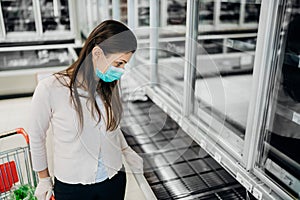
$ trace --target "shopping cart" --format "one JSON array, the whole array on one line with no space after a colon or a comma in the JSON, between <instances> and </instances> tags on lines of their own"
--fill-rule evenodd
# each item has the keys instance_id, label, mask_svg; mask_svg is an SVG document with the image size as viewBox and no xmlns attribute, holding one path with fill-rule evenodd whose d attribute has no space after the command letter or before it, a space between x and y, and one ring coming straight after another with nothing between
<instances>
[{"instance_id":1,"label":"shopping cart","mask_svg":"<svg viewBox=\"0 0 300 200\"><path fill-rule=\"evenodd\" d=\"M13 199L16 194L17 190L22 187L26 187L32 189L36 187L37 181L37 176L32 167L30 151L29 138L27 133L21 128L16 129L5 133L0 133L0 200ZM30 199L34 199L33 197Z\"/></svg>"}]
</instances>

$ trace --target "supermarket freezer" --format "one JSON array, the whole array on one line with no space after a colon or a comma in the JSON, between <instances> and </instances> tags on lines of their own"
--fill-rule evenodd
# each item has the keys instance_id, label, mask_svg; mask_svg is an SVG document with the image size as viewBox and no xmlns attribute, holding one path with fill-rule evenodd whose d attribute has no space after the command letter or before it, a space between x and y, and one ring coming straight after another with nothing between
<instances>
[{"instance_id":1,"label":"supermarket freezer","mask_svg":"<svg viewBox=\"0 0 300 200\"><path fill-rule=\"evenodd\" d=\"M15 95L24 95L33 93L39 79L45 76L64 69L66 68L77 58L76 47L74 44L66 44L62 45L43 45L15 47L12 47L0 49L0 96Z\"/></svg>"}]
</instances>

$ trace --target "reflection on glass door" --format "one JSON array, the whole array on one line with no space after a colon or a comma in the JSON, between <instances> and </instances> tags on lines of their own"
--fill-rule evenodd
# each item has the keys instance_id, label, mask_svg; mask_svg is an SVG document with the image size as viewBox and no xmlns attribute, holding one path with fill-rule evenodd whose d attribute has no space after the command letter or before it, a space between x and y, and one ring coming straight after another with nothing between
<instances>
[{"instance_id":1,"label":"reflection on glass door","mask_svg":"<svg viewBox=\"0 0 300 200\"><path fill-rule=\"evenodd\" d=\"M199 16L199 23L202 24L208 24L213 25L214 15L214 0L201 0L199 3L199 11L200 9Z\"/></svg>"},{"instance_id":2,"label":"reflection on glass door","mask_svg":"<svg viewBox=\"0 0 300 200\"><path fill-rule=\"evenodd\" d=\"M69 9L68 0L43 0L41 1L40 1L43 32L52 31L61 31L70 30L70 22Z\"/></svg>"},{"instance_id":3,"label":"reflection on glass door","mask_svg":"<svg viewBox=\"0 0 300 200\"><path fill-rule=\"evenodd\" d=\"M126 24L127 22L127 0L120 0L119 4L120 6L118 9L120 10L117 12L120 12L120 21L121 21ZM109 0L109 7L108 5L109 11L109 18L113 18L113 0Z\"/></svg>"},{"instance_id":4,"label":"reflection on glass door","mask_svg":"<svg viewBox=\"0 0 300 200\"><path fill-rule=\"evenodd\" d=\"M33 3L32 0L4 0L6 1L1 1L1 5L3 14L4 21L6 33L17 32L32 32L36 31L34 15L33 7Z\"/></svg>"},{"instance_id":5,"label":"reflection on glass door","mask_svg":"<svg viewBox=\"0 0 300 200\"><path fill-rule=\"evenodd\" d=\"M283 24L279 24L281 27L281 32L280 55L276 54L278 56L273 60L277 60L276 66L274 66L275 74L270 86L270 97L267 121L263 146L262 157L260 164L268 176L274 180L296 199L300 198L300 126L300 36L300 10L300 1L293 0L288 2Z\"/></svg>"},{"instance_id":6,"label":"reflection on glass door","mask_svg":"<svg viewBox=\"0 0 300 200\"><path fill-rule=\"evenodd\" d=\"M237 24L239 23L240 11L240 7L241 5L240 0L230 0L228 1L221 1L220 19L221 23L228 24Z\"/></svg>"},{"instance_id":7,"label":"reflection on glass door","mask_svg":"<svg viewBox=\"0 0 300 200\"><path fill-rule=\"evenodd\" d=\"M123 23L127 24L127 0L121 0L120 10L121 9L120 15L121 19L120 19Z\"/></svg>"},{"instance_id":8,"label":"reflection on glass door","mask_svg":"<svg viewBox=\"0 0 300 200\"><path fill-rule=\"evenodd\" d=\"M248 2L245 6L245 17L244 22L247 23L258 23L258 17L260 13L260 4L255 2L254 0L248 0L249 4Z\"/></svg>"},{"instance_id":9,"label":"reflection on glass door","mask_svg":"<svg viewBox=\"0 0 300 200\"><path fill-rule=\"evenodd\" d=\"M149 6L150 2L147 0L139 0L138 3L138 24L139 28L141 26L149 26L150 22L150 4Z\"/></svg>"},{"instance_id":10,"label":"reflection on glass door","mask_svg":"<svg viewBox=\"0 0 300 200\"><path fill-rule=\"evenodd\" d=\"M177 0L168 0L167 11L168 15L167 22L168 25L185 25L186 21L186 4L187 4L186 0L181 1Z\"/></svg>"}]
</instances>

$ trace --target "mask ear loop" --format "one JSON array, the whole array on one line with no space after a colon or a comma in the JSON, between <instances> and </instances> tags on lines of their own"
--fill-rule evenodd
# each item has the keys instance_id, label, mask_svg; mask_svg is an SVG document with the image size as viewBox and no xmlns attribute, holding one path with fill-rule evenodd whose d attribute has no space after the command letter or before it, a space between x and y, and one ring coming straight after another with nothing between
<instances>
[{"instance_id":1,"label":"mask ear loop","mask_svg":"<svg viewBox=\"0 0 300 200\"><path fill-rule=\"evenodd\" d=\"M100 73L105 74L108 69L109 69L110 65L109 63L108 65L108 62L105 56L105 54L101 47L97 44L96 43L96 37L98 36L95 37L91 40L93 45L94 45L95 48L97 46L102 52L102 56L104 57L105 61L106 68L105 66L104 71L103 73L100 69L99 72L102 72Z\"/></svg>"}]
</instances>

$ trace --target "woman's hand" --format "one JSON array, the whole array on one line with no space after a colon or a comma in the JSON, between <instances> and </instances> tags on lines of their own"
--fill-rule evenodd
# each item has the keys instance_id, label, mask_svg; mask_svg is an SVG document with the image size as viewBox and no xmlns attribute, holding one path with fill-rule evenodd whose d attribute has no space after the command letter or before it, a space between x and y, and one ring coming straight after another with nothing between
<instances>
[{"instance_id":1,"label":"woman's hand","mask_svg":"<svg viewBox=\"0 0 300 200\"><path fill-rule=\"evenodd\" d=\"M51 177L46 177L44 178L39 178L39 182L35 191L35 196L36 196L38 200L50 200L51 197L53 193L53 186L52 182Z\"/></svg>"}]
</instances>

